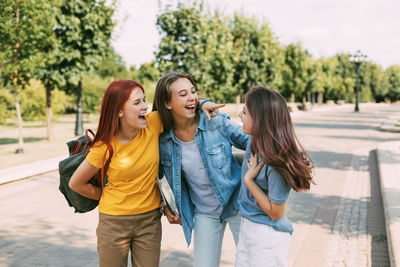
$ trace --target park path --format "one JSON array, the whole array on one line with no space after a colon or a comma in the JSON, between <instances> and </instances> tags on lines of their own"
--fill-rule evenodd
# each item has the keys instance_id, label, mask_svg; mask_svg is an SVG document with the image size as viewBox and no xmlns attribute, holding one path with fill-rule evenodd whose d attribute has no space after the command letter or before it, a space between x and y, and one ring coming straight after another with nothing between
<instances>
[{"instance_id":1,"label":"park path","mask_svg":"<svg viewBox=\"0 0 400 267\"><path fill-rule=\"evenodd\" d=\"M361 105L361 113L354 113L351 106L333 111L309 112L293 116L296 132L303 146L309 153L315 164L316 185L308 192L291 193L288 208L288 214L294 225L294 232L289 259L289 266L389 266L385 236L384 219L377 173L375 149L380 142L398 140L398 134L378 131L378 127L384 118L400 111L400 107L385 105ZM95 231L98 213L74 214L58 191L58 172L50 172L27 179L0 185L0 209L3 214L0 218L0 267L7 266L98 266ZM170 225L163 217L163 233L161 267L192 266L192 246L186 247L180 226ZM234 266L235 247L228 229L224 242L222 254L221 267Z\"/></svg>"}]
</instances>

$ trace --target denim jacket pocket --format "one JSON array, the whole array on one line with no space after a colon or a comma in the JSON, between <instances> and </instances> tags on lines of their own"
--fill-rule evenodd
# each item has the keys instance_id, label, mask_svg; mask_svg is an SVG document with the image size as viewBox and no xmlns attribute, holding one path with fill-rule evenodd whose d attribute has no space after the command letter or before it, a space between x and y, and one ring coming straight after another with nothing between
<instances>
[{"instance_id":1,"label":"denim jacket pocket","mask_svg":"<svg viewBox=\"0 0 400 267\"><path fill-rule=\"evenodd\" d=\"M216 168L223 168L225 164L226 166L227 161L227 157L225 154L225 149L224 144L220 144L207 148L207 151L208 153L213 166Z\"/></svg>"}]
</instances>

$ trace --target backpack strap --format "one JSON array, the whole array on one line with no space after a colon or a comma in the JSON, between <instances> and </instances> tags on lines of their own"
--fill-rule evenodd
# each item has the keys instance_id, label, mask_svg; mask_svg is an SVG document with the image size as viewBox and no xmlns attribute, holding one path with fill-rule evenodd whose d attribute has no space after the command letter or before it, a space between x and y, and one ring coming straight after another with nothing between
<instances>
[{"instance_id":1,"label":"backpack strap","mask_svg":"<svg viewBox=\"0 0 400 267\"><path fill-rule=\"evenodd\" d=\"M104 166L101 171L100 180L101 188L105 187L104 186L104 177L108 170L111 160L111 159L113 155L113 149L111 145L112 144L108 144L107 146L109 151L109 157L106 162Z\"/></svg>"},{"instance_id":2,"label":"backpack strap","mask_svg":"<svg viewBox=\"0 0 400 267\"><path fill-rule=\"evenodd\" d=\"M106 173L107 173L113 154L113 149L110 143L107 145L109 153L109 157L106 162L104 166L101 170L101 175L98 175L98 180L99 178L98 184L102 186L100 187L103 188L104 186L104 178ZM95 135L92 130L88 129L85 132L86 144L82 152L84 156L86 148L90 147L92 145L93 141ZM93 137L92 140L89 136L89 132ZM82 142L78 145L81 146Z\"/></svg>"}]
</instances>

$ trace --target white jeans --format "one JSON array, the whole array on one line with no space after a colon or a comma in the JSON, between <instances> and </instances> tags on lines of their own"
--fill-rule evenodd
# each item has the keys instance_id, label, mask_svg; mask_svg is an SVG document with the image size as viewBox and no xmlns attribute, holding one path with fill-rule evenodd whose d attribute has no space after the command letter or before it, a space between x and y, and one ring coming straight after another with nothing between
<instances>
[{"instance_id":1,"label":"white jeans","mask_svg":"<svg viewBox=\"0 0 400 267\"><path fill-rule=\"evenodd\" d=\"M270 226L252 222L242 217L240 228L239 241L236 252L236 260L235 267L247 267L282 266L287 266L287 260L290 247L290 233L277 231Z\"/></svg>"},{"instance_id":2,"label":"white jeans","mask_svg":"<svg viewBox=\"0 0 400 267\"><path fill-rule=\"evenodd\" d=\"M219 267L220 262L222 243L227 222L237 245L240 227L240 217L237 213L228 218L221 223L217 215L199 214L195 214L194 229L194 267Z\"/></svg>"}]
</instances>

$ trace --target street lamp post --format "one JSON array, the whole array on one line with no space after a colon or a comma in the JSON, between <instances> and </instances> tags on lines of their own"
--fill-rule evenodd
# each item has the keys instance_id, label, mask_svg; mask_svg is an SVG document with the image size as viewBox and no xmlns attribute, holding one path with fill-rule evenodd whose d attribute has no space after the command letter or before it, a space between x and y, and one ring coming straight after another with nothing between
<instances>
[{"instance_id":1,"label":"street lamp post","mask_svg":"<svg viewBox=\"0 0 400 267\"><path fill-rule=\"evenodd\" d=\"M355 107L355 112L359 112L359 100L360 80L360 72L359 74L360 67L365 60L367 56L363 54L362 54L360 50L356 50L358 51L354 54L351 54L349 58L349 60L355 64L356 70L356 81L355 92L356 96Z\"/></svg>"}]
</instances>

